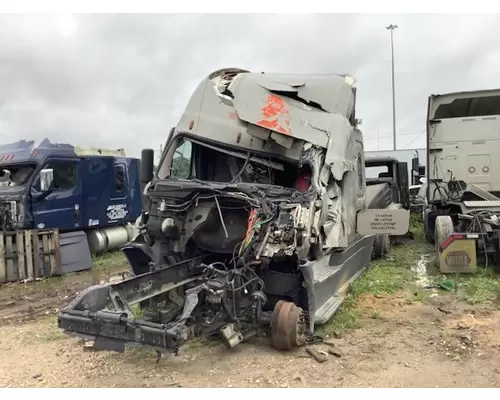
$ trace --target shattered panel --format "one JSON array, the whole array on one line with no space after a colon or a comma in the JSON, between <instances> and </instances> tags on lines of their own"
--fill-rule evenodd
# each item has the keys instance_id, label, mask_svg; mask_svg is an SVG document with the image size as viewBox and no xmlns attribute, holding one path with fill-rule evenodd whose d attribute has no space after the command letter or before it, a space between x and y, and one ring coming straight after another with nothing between
<instances>
[{"instance_id":1,"label":"shattered panel","mask_svg":"<svg viewBox=\"0 0 500 400\"><path fill-rule=\"evenodd\" d=\"M240 119L254 125L273 131L299 139L305 140L317 146L326 147L328 142L329 122L331 115L320 110L311 107L285 96L279 96L274 94L261 86L252 83L248 84L243 79L238 82L239 84L235 92L234 106Z\"/></svg>"},{"instance_id":2,"label":"shattered panel","mask_svg":"<svg viewBox=\"0 0 500 400\"><path fill-rule=\"evenodd\" d=\"M354 109L354 96L352 86L355 79L347 75L323 74L315 74L304 76L299 75L263 74L246 75L246 79L252 79L257 84L267 89L272 92L287 92L296 94L299 99L332 114L340 114L348 118Z\"/></svg>"},{"instance_id":3,"label":"shattered panel","mask_svg":"<svg viewBox=\"0 0 500 400\"><path fill-rule=\"evenodd\" d=\"M355 167L356 156L352 137L354 130L347 119L339 115L331 115L332 129L335 133L335 135L331 137L327 147L327 150L325 158L325 164L330 165L332 174L337 181L341 181L345 172L350 171L354 171Z\"/></svg>"},{"instance_id":4,"label":"shattered panel","mask_svg":"<svg viewBox=\"0 0 500 400\"><path fill-rule=\"evenodd\" d=\"M221 88L212 81L206 78L197 88L191 97L187 106L176 128L177 132L199 136L201 140L208 138L212 141L246 150L251 150L274 155L280 155L291 159L300 160L303 143L296 140L290 145L288 141L286 148L269 140L270 130L256 125L250 124L240 118L233 105L233 100L226 94L220 96Z\"/></svg>"},{"instance_id":5,"label":"shattered panel","mask_svg":"<svg viewBox=\"0 0 500 400\"><path fill-rule=\"evenodd\" d=\"M345 118L350 116L354 101L354 94L352 88L343 77L335 76L315 76L299 79L293 76L270 74L243 74L229 86L234 96L233 103L239 118L248 122L282 134L305 140L317 146L326 147L329 135L332 131L332 116L339 114Z\"/></svg>"},{"instance_id":6,"label":"shattered panel","mask_svg":"<svg viewBox=\"0 0 500 400\"><path fill-rule=\"evenodd\" d=\"M282 74L232 73L224 74L224 70L217 74L212 74L199 85L193 94L177 126L177 131L207 137L219 142L249 150L271 153L293 159L300 159L301 151L305 141L317 146L325 148L331 143L330 133L335 131L339 118L345 118L347 124L353 110L355 94L352 87L353 79L348 76L332 75L304 75Z\"/></svg>"}]
</instances>

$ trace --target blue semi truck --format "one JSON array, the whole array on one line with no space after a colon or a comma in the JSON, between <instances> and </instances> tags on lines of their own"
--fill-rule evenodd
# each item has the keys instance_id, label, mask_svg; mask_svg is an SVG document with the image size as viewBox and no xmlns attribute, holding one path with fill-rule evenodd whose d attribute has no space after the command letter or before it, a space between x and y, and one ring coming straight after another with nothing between
<instances>
[{"instance_id":1,"label":"blue semi truck","mask_svg":"<svg viewBox=\"0 0 500 400\"><path fill-rule=\"evenodd\" d=\"M0 145L0 225L1 229L0 252L0 282L10 281L39 275L50 275L47 267L43 270L43 260L55 254L59 264L56 269L61 273L90 269L92 253L100 253L119 248L131 240L134 235L133 223L141 213L141 185L139 175L139 159L126 157L123 150L109 150L75 147L69 144L53 143L47 138L40 142L22 140L9 144ZM39 233L57 232L57 240L45 246ZM39 266L30 273L30 262ZM28 250L35 248L30 256Z\"/></svg>"}]
</instances>

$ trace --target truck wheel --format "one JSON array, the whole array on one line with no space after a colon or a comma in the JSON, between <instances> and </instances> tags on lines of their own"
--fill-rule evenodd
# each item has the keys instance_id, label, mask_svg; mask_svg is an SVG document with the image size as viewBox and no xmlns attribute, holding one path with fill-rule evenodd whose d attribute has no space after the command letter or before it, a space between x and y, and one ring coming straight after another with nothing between
<instances>
[{"instance_id":1,"label":"truck wheel","mask_svg":"<svg viewBox=\"0 0 500 400\"><path fill-rule=\"evenodd\" d=\"M430 212L424 209L423 213L423 217L424 231L425 237L428 243L433 244L435 243L435 237L433 238L430 231L429 224L429 218L430 220L429 213Z\"/></svg>"},{"instance_id":2,"label":"truck wheel","mask_svg":"<svg viewBox=\"0 0 500 400\"><path fill-rule=\"evenodd\" d=\"M382 236L376 235L374 239L372 253L372 260L378 259L382 257L384 254L384 237L386 236Z\"/></svg>"},{"instance_id":3,"label":"truck wheel","mask_svg":"<svg viewBox=\"0 0 500 400\"><path fill-rule=\"evenodd\" d=\"M389 235L384 235L382 238L382 251L384 256L390 253L391 247L391 239Z\"/></svg>"},{"instance_id":4,"label":"truck wheel","mask_svg":"<svg viewBox=\"0 0 500 400\"><path fill-rule=\"evenodd\" d=\"M273 310L270 323L271 333L271 343L274 348L278 350L290 350L296 347L302 346L305 342L306 325L304 323L304 316L303 309L295 305L294 303L281 300L276 303L276 304Z\"/></svg>"},{"instance_id":5,"label":"truck wheel","mask_svg":"<svg viewBox=\"0 0 500 400\"><path fill-rule=\"evenodd\" d=\"M454 232L454 228L453 221L451 217L446 215L442 215L436 217L435 224L435 232L434 236L435 238L435 242L436 254L439 254L439 250L440 246L443 242L446 239Z\"/></svg>"}]
</instances>

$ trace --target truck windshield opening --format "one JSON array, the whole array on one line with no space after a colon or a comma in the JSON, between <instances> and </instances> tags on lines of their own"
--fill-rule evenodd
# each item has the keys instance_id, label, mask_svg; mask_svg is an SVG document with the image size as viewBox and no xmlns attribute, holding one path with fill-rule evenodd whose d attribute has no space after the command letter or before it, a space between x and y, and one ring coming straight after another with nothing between
<instances>
[{"instance_id":1,"label":"truck windshield opening","mask_svg":"<svg viewBox=\"0 0 500 400\"><path fill-rule=\"evenodd\" d=\"M36 163L29 163L27 164L20 164L4 165L0 166L0 187L15 186L22 186L26 184L34 173L36 169Z\"/></svg>"},{"instance_id":2,"label":"truck windshield opening","mask_svg":"<svg viewBox=\"0 0 500 400\"><path fill-rule=\"evenodd\" d=\"M171 165L161 165L158 175L161 180L167 176L167 170L171 169L170 176L179 179L197 179L205 181L228 183L249 183L275 185L300 190L305 190L309 188L312 172L309 166L273 158L246 152L230 151L210 145L202 145L194 141L184 140L176 149Z\"/></svg>"}]
</instances>

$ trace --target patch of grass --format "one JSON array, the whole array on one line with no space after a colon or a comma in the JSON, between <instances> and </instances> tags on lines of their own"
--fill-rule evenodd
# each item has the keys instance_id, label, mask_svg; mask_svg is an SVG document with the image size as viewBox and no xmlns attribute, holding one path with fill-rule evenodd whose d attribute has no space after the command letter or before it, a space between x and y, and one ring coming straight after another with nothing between
<instances>
[{"instance_id":1,"label":"patch of grass","mask_svg":"<svg viewBox=\"0 0 500 400\"><path fill-rule=\"evenodd\" d=\"M131 310L135 318L140 318L144 316L144 310L142 309L141 308L139 304L135 304L131 306Z\"/></svg>"},{"instance_id":2,"label":"patch of grass","mask_svg":"<svg viewBox=\"0 0 500 400\"><path fill-rule=\"evenodd\" d=\"M122 251L116 251L114 252L107 253L100 255L93 255L93 260L92 267L95 269L99 269L113 267L122 266L127 263L126 259Z\"/></svg>"},{"instance_id":3,"label":"patch of grass","mask_svg":"<svg viewBox=\"0 0 500 400\"><path fill-rule=\"evenodd\" d=\"M342 305L329 322L318 328L318 333L325 336L333 334L341 335L350 330L356 329L361 326L362 313L358 306L358 300L367 294L376 295L389 295L406 290L413 294L411 301L417 300L422 301L428 296L423 289L417 290L414 282L415 276L412 271L412 267L422 255L429 253L429 245L416 241L404 245L394 246L387 257L373 261L368 269L356 280L351 284L349 291ZM381 319L381 314L374 310L369 316L374 319Z\"/></svg>"},{"instance_id":4,"label":"patch of grass","mask_svg":"<svg viewBox=\"0 0 500 400\"><path fill-rule=\"evenodd\" d=\"M490 268L478 268L477 272L474 275L468 276L461 275L458 279L458 284L457 297L462 300L463 300L472 305L494 301L500 296L500 280L498 274Z\"/></svg>"},{"instance_id":5,"label":"patch of grass","mask_svg":"<svg viewBox=\"0 0 500 400\"><path fill-rule=\"evenodd\" d=\"M328 337L332 335L339 336L343 335L346 332L360 327L360 314L356 307L356 296L352 293L348 293L341 306L327 323L319 327L318 328L318 333L323 336Z\"/></svg>"},{"instance_id":6,"label":"patch of grass","mask_svg":"<svg viewBox=\"0 0 500 400\"><path fill-rule=\"evenodd\" d=\"M408 299L413 302L413 301L425 303L429 297L430 293L429 290L414 286L414 287L411 291L411 295Z\"/></svg>"},{"instance_id":7,"label":"patch of grass","mask_svg":"<svg viewBox=\"0 0 500 400\"><path fill-rule=\"evenodd\" d=\"M351 287L351 291L356 297L366 294L378 295L394 293L404 288L406 284L413 276L409 266L406 264L391 260L384 259L380 261L372 263L372 267L366 271L364 275L353 283Z\"/></svg>"},{"instance_id":8,"label":"patch of grass","mask_svg":"<svg viewBox=\"0 0 500 400\"><path fill-rule=\"evenodd\" d=\"M411 213L410 216L410 220L409 231L414 234L414 239L420 242L425 242L425 236L422 217L421 213Z\"/></svg>"},{"instance_id":9,"label":"patch of grass","mask_svg":"<svg viewBox=\"0 0 500 400\"><path fill-rule=\"evenodd\" d=\"M422 255L428 253L429 249L427 245L422 243L414 242L404 245L393 247L390 253L387 257L373 261L370 268L357 280L351 285L351 290L357 297L364 294L381 295L392 294L406 288L414 287L413 282L415 277L412 268Z\"/></svg>"}]
</instances>

